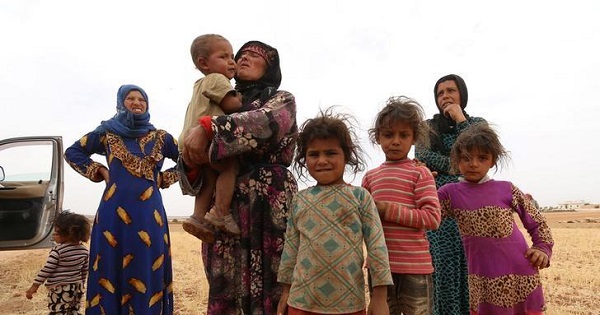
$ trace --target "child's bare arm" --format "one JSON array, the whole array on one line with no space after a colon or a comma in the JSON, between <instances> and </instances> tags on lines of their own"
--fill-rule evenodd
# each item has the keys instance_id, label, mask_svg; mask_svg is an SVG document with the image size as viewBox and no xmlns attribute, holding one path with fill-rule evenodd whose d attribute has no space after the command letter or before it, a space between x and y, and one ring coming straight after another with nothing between
<instances>
[{"instance_id":1,"label":"child's bare arm","mask_svg":"<svg viewBox=\"0 0 600 315\"><path fill-rule=\"evenodd\" d=\"M387 286L374 286L373 289L368 309L368 315L389 315L389 307L387 303Z\"/></svg>"},{"instance_id":2,"label":"child's bare arm","mask_svg":"<svg viewBox=\"0 0 600 315\"><path fill-rule=\"evenodd\" d=\"M287 301L289 297L289 292L291 285L289 284L284 283L280 283L283 288L282 294L280 300L278 304L277 315L286 315L287 313Z\"/></svg>"},{"instance_id":3,"label":"child's bare arm","mask_svg":"<svg viewBox=\"0 0 600 315\"><path fill-rule=\"evenodd\" d=\"M26 298L28 299L32 299L34 293L36 293L38 288L39 288L39 284L32 284L32 285L26 292Z\"/></svg>"},{"instance_id":4,"label":"child's bare arm","mask_svg":"<svg viewBox=\"0 0 600 315\"><path fill-rule=\"evenodd\" d=\"M242 106L241 98L241 94L234 90L230 92L221 100L219 106L223 111L226 114L228 114L236 112L240 110Z\"/></svg>"}]
</instances>

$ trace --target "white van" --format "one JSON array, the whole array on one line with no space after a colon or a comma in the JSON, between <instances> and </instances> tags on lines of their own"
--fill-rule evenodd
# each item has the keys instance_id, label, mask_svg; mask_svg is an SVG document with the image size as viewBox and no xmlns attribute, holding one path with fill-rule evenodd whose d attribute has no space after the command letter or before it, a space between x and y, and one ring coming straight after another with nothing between
<instances>
[{"instance_id":1,"label":"white van","mask_svg":"<svg viewBox=\"0 0 600 315\"><path fill-rule=\"evenodd\" d=\"M62 211L64 167L62 138L58 135L49 137L23 137L0 140L0 250L23 249L30 249L52 246L52 235L53 221L56 215Z\"/></svg>"}]
</instances>

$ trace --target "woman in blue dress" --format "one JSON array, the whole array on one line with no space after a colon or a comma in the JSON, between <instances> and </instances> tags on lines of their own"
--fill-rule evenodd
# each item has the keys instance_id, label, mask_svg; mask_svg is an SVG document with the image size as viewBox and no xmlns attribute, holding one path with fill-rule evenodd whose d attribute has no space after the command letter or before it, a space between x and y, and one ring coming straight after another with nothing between
<instances>
[{"instance_id":1,"label":"woman in blue dress","mask_svg":"<svg viewBox=\"0 0 600 315\"><path fill-rule=\"evenodd\" d=\"M66 150L65 159L74 170L94 182L104 181L106 185L93 224L90 246L90 262L86 298L86 314L173 314L172 267L170 249L170 239L166 215L159 189L168 187L178 180L178 173L172 168L161 173L164 157L177 161L178 149L174 138L164 130L158 130L149 122L148 97L143 89L134 85L122 85L117 92L117 114L77 141ZM106 156L107 166L90 159L93 154Z\"/></svg>"}]
</instances>

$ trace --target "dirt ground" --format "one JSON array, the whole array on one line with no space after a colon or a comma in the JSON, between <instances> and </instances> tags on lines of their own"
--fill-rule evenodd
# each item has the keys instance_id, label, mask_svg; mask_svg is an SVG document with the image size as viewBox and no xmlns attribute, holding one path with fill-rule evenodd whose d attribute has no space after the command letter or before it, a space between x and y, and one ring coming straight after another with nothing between
<instances>
[{"instance_id":1,"label":"dirt ground","mask_svg":"<svg viewBox=\"0 0 600 315\"><path fill-rule=\"evenodd\" d=\"M600 290L600 269L596 266L600 255L600 210L573 212L556 212L544 214L555 235L555 249L553 266L542 273L546 297L549 305L547 314L600 314L600 303L597 295ZM29 288L32 280L44 263L48 252L47 248L38 250L12 251L0 251L0 281L4 289L0 291L0 314L47 315L46 302L46 292L44 288L40 288L32 300L26 300L24 292ZM205 313L207 286L200 257L200 242L183 231L180 224L170 223L173 248L172 247L174 276L175 315L196 315ZM594 220L599 223L587 223ZM590 271L595 268L595 272Z\"/></svg>"}]
</instances>

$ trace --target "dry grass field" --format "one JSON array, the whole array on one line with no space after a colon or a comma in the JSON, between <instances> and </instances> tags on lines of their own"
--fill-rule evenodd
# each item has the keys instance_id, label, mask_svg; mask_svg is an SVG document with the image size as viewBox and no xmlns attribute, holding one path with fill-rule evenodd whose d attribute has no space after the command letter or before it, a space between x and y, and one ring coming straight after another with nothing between
<instances>
[{"instance_id":1,"label":"dry grass field","mask_svg":"<svg viewBox=\"0 0 600 315\"><path fill-rule=\"evenodd\" d=\"M551 267L541 271L548 308L547 315L600 315L600 268L598 262L600 258L600 223L586 223L586 219L593 219L600 222L600 211L581 211L583 212L545 213L546 217L553 231L555 244ZM36 315L47 314L45 288L40 288L32 300L27 300L24 293L29 287L33 278L46 260L47 250L29 250L0 252L0 282L4 288L0 292L0 314L13 314ZM180 224L171 223L172 249L175 284L174 288L175 302L175 315L190 315L205 314L207 286L199 253L200 242L183 231Z\"/></svg>"}]
</instances>

